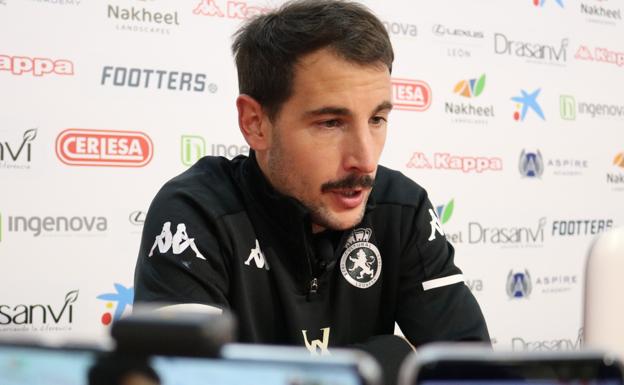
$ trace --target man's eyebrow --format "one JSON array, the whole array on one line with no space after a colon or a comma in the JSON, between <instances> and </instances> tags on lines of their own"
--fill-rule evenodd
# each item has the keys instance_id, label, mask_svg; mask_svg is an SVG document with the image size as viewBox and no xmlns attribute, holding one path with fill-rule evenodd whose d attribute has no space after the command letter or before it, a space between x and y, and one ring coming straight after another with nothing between
<instances>
[{"instance_id":1,"label":"man's eyebrow","mask_svg":"<svg viewBox=\"0 0 624 385\"><path fill-rule=\"evenodd\" d=\"M348 108L331 106L326 106L315 110L307 111L303 114L307 117L310 117L324 115L331 115L348 116L353 114ZM372 115L384 110L392 110L393 106L392 102L385 101L380 104L373 110Z\"/></svg>"}]
</instances>

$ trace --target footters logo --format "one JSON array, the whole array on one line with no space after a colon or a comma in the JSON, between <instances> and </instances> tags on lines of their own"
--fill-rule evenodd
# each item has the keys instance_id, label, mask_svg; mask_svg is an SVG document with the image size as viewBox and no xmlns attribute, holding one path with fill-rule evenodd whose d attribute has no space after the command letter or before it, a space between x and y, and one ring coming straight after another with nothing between
<instances>
[{"instance_id":1,"label":"footters logo","mask_svg":"<svg viewBox=\"0 0 624 385\"><path fill-rule=\"evenodd\" d=\"M67 165L78 166L102 166L125 167L143 167L151 161L153 154L153 145L151 139L143 132L129 131L95 130L85 129L67 129L60 133L56 140L56 153L59 160Z\"/></svg>"}]
</instances>

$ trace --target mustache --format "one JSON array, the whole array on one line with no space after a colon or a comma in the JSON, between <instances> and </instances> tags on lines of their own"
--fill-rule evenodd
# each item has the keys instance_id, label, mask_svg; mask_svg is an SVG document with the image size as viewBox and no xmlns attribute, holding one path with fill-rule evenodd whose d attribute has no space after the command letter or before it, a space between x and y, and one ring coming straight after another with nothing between
<instances>
[{"instance_id":1,"label":"mustache","mask_svg":"<svg viewBox=\"0 0 624 385\"><path fill-rule=\"evenodd\" d=\"M328 182L321 186L321 191L324 193L331 190L340 189L350 189L358 187L365 188L372 188L374 184L374 179L369 175L363 175L351 174L341 180Z\"/></svg>"}]
</instances>

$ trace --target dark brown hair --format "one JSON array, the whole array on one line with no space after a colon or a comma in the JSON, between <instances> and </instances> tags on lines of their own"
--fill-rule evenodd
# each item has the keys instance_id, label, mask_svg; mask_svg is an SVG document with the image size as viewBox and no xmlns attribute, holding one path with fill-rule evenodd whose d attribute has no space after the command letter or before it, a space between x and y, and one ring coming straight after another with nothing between
<instances>
[{"instance_id":1,"label":"dark brown hair","mask_svg":"<svg viewBox=\"0 0 624 385\"><path fill-rule=\"evenodd\" d=\"M328 47L341 57L348 61L360 64L385 65L391 72L394 55L388 34L380 20L361 4L337 0L300 0L288 2L273 12L257 16L250 20L235 33L232 47L238 71L239 93L251 96L260 103L271 119L276 118L281 106L291 96L295 64L300 57L319 49Z\"/></svg>"}]
</instances>

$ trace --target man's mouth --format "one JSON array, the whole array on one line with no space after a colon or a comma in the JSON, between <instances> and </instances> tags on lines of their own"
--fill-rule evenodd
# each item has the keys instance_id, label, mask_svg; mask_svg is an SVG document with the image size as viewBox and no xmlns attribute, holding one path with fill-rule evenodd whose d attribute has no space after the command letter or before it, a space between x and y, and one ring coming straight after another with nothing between
<instances>
[{"instance_id":1,"label":"man's mouth","mask_svg":"<svg viewBox=\"0 0 624 385\"><path fill-rule=\"evenodd\" d=\"M359 207L362 203L364 199L365 195L365 189L359 188L354 188L350 189L338 189L330 190L329 192L334 201L339 208L347 210L352 209Z\"/></svg>"}]
</instances>

